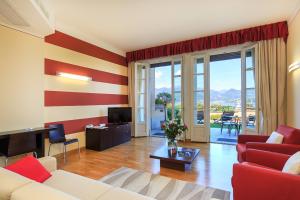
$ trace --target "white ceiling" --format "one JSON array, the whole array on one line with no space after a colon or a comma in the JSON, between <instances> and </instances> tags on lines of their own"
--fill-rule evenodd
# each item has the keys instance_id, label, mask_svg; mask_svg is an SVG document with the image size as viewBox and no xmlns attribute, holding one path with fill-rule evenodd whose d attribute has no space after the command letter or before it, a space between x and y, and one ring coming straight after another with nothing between
<instances>
[{"instance_id":1,"label":"white ceiling","mask_svg":"<svg viewBox=\"0 0 300 200\"><path fill-rule=\"evenodd\" d=\"M195 38L243 28L286 20L292 17L299 7L299 0L53 0L49 2L54 12L56 24L56 29L89 41L115 52L122 54L129 51Z\"/></svg>"}]
</instances>

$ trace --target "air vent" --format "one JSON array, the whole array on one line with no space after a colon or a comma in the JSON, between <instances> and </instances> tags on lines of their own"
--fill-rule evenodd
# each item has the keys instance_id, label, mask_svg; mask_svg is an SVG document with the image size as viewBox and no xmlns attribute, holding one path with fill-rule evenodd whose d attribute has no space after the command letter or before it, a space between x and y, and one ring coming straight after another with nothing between
<instances>
[{"instance_id":1,"label":"air vent","mask_svg":"<svg viewBox=\"0 0 300 200\"><path fill-rule=\"evenodd\" d=\"M52 13L47 9L48 7L47 0L0 0L0 24L8 27L40 37L44 37L54 32L54 21Z\"/></svg>"},{"instance_id":2,"label":"air vent","mask_svg":"<svg viewBox=\"0 0 300 200\"><path fill-rule=\"evenodd\" d=\"M3 21L4 20L13 25L20 26L29 26L29 25L12 7L6 0L1 0L0 3L0 19L1 17Z\"/></svg>"}]
</instances>

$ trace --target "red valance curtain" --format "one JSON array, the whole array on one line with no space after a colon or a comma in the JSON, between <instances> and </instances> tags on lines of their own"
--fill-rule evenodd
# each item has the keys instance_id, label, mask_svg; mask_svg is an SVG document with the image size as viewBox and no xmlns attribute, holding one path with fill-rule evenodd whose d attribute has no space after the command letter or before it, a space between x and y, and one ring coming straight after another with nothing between
<instances>
[{"instance_id":1,"label":"red valance curtain","mask_svg":"<svg viewBox=\"0 0 300 200\"><path fill-rule=\"evenodd\" d=\"M281 22L259 26L225 33L205 37L169 44L155 47L128 52L126 54L127 62L156 58L161 57L169 56L192 52L223 47L240 44L247 42L251 42L264 40L268 40L276 38L283 38L286 43L288 35L288 25L286 21Z\"/></svg>"}]
</instances>

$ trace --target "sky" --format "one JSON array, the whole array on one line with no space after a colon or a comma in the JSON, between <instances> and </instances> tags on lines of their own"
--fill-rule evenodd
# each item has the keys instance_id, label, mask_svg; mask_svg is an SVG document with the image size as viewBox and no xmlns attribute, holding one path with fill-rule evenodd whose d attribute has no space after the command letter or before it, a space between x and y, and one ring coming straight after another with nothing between
<instances>
[{"instance_id":1,"label":"sky","mask_svg":"<svg viewBox=\"0 0 300 200\"><path fill-rule=\"evenodd\" d=\"M217 91L232 89L241 90L241 59L231 59L233 60L228 60L211 62L210 65L210 88L213 90L219 90Z\"/></svg>"},{"instance_id":2,"label":"sky","mask_svg":"<svg viewBox=\"0 0 300 200\"><path fill-rule=\"evenodd\" d=\"M211 62L210 65L210 88L213 90L218 90L218 91L222 90L235 89L240 90L241 88L241 59L230 59L232 60L219 61ZM164 87L169 88L171 87L171 66L167 66L169 67L161 67L155 68L155 80L156 88L160 88ZM175 73L180 73L180 70Z\"/></svg>"},{"instance_id":3,"label":"sky","mask_svg":"<svg viewBox=\"0 0 300 200\"><path fill-rule=\"evenodd\" d=\"M155 87L157 88L161 88L165 87L166 88L170 88L171 86L171 66L166 66L168 67L159 67L155 68Z\"/></svg>"}]
</instances>

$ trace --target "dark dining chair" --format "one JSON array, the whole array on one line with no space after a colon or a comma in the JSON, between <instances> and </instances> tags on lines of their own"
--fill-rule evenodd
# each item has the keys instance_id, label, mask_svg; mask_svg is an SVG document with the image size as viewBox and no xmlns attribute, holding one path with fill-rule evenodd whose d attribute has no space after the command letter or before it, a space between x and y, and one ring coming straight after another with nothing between
<instances>
[{"instance_id":1,"label":"dark dining chair","mask_svg":"<svg viewBox=\"0 0 300 200\"><path fill-rule=\"evenodd\" d=\"M227 112L225 110L221 116L221 135L223 130L223 129L226 125L228 129L229 134L231 130L233 125L234 125L234 121L233 123L232 120L234 116L234 112L233 111Z\"/></svg>"},{"instance_id":2,"label":"dark dining chair","mask_svg":"<svg viewBox=\"0 0 300 200\"><path fill-rule=\"evenodd\" d=\"M66 162L66 146L74 143L78 143L78 149L79 159L80 157L80 150L79 139L75 138L69 139L66 138L65 135L64 125L62 124L53 124L48 126L50 127L48 128L53 128L53 129L49 131L49 145L48 156L50 155L51 145L54 144L63 144L63 150L64 158L64 162Z\"/></svg>"},{"instance_id":3,"label":"dark dining chair","mask_svg":"<svg viewBox=\"0 0 300 200\"><path fill-rule=\"evenodd\" d=\"M8 138L4 140L0 140L0 154L4 156L5 158L5 166L7 166L9 157L12 157L24 154L31 153L37 158L37 153L35 152L37 148L36 141L36 135L33 133L28 133L24 132L26 133L11 134Z\"/></svg>"}]
</instances>

